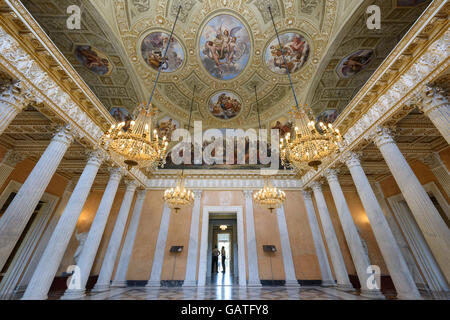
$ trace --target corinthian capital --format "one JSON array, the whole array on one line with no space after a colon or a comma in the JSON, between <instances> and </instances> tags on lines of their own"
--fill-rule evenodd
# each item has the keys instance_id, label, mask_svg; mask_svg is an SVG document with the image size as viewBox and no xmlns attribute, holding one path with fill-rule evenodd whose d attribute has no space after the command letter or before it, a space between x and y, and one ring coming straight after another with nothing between
<instances>
[{"instance_id":1,"label":"corinthian capital","mask_svg":"<svg viewBox=\"0 0 450 320\"><path fill-rule=\"evenodd\" d=\"M19 81L12 84L8 87L3 90L0 95L0 102L5 103L14 107L20 112L21 111L32 102L32 95L28 89L24 88L20 81Z\"/></svg>"},{"instance_id":2,"label":"corinthian capital","mask_svg":"<svg viewBox=\"0 0 450 320\"><path fill-rule=\"evenodd\" d=\"M312 200L312 195L310 190L301 190L301 191L303 195L305 200Z\"/></svg>"},{"instance_id":3,"label":"corinthian capital","mask_svg":"<svg viewBox=\"0 0 450 320\"><path fill-rule=\"evenodd\" d=\"M68 126L61 126L56 128L56 131L52 140L52 141L56 141L69 145L73 142L74 138Z\"/></svg>"},{"instance_id":4,"label":"corinthian capital","mask_svg":"<svg viewBox=\"0 0 450 320\"><path fill-rule=\"evenodd\" d=\"M334 169L326 169L323 174L324 177L330 182L334 181L338 182L338 170Z\"/></svg>"},{"instance_id":5,"label":"corinthian capital","mask_svg":"<svg viewBox=\"0 0 450 320\"><path fill-rule=\"evenodd\" d=\"M391 130L387 128L380 126L376 126L373 131L369 134L370 139L375 143L378 148L379 148L387 144L395 143Z\"/></svg>"},{"instance_id":6,"label":"corinthian capital","mask_svg":"<svg viewBox=\"0 0 450 320\"><path fill-rule=\"evenodd\" d=\"M424 89L421 94L421 103L418 103L418 107L426 114L427 114L435 109L445 105L448 105L449 103L448 99L444 90L436 86L426 85Z\"/></svg>"},{"instance_id":7,"label":"corinthian capital","mask_svg":"<svg viewBox=\"0 0 450 320\"><path fill-rule=\"evenodd\" d=\"M88 163L91 164L99 166L106 160L108 156L106 152L102 149L94 149L96 150L91 150L87 151L88 157Z\"/></svg>"},{"instance_id":8,"label":"corinthian capital","mask_svg":"<svg viewBox=\"0 0 450 320\"><path fill-rule=\"evenodd\" d=\"M14 85L19 81L14 79L7 73L2 71L1 71L0 72L0 94L8 90Z\"/></svg>"},{"instance_id":9,"label":"corinthian capital","mask_svg":"<svg viewBox=\"0 0 450 320\"><path fill-rule=\"evenodd\" d=\"M311 184L311 186L312 190L316 192L322 192L322 183L318 181L316 181Z\"/></svg>"},{"instance_id":10,"label":"corinthian capital","mask_svg":"<svg viewBox=\"0 0 450 320\"><path fill-rule=\"evenodd\" d=\"M348 168L350 168L356 166L361 166L361 160L360 162L361 155L358 153L350 151L348 151L342 155L342 162L346 164Z\"/></svg>"}]
</instances>

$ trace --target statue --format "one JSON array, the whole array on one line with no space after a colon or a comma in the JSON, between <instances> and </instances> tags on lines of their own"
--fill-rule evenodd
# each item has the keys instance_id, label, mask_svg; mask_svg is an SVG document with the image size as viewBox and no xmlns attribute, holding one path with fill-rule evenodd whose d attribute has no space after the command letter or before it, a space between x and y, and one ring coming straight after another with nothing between
<instances>
[{"instance_id":1,"label":"statue","mask_svg":"<svg viewBox=\"0 0 450 320\"><path fill-rule=\"evenodd\" d=\"M79 243L78 247L74 255L74 259L76 264L78 264L79 258L80 256L85 243L88 235L88 232L82 233L77 233L76 231L75 236Z\"/></svg>"}]
</instances>

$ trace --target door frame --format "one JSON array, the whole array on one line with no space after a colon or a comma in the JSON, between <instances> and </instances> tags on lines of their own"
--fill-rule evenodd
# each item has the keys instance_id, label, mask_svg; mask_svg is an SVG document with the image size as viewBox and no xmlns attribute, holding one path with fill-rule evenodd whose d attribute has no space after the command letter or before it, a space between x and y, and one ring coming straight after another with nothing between
<instances>
[{"instance_id":1,"label":"door frame","mask_svg":"<svg viewBox=\"0 0 450 320\"><path fill-rule=\"evenodd\" d=\"M237 236L238 258L238 274L239 286L243 287L247 287L246 274L245 247L245 243L243 207L241 206L203 206L202 222L201 241L198 277L198 286L206 286L207 268L207 257L209 242L209 220L210 214L223 213L231 213L236 214L237 228L236 227Z\"/></svg>"}]
</instances>

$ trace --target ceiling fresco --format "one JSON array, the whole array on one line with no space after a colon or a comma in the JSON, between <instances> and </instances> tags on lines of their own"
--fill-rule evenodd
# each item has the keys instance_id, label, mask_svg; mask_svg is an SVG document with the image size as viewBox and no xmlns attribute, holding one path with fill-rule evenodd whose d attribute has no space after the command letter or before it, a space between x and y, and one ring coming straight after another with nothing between
<instances>
[{"instance_id":1,"label":"ceiling fresco","mask_svg":"<svg viewBox=\"0 0 450 320\"><path fill-rule=\"evenodd\" d=\"M333 121L381 63L424 9L428 1L372 0L218 0L169 0L165 1L141 0L63 0L59 1L41 0L23 0L24 4L116 119L125 119L133 109L150 95L159 65L163 69L153 102L160 110L158 122L169 126L186 127L195 87L193 120L202 120L204 128L242 128L257 127L258 121L255 94L256 87L263 126L268 127L285 116L293 104L287 72L291 72L294 85L301 102L309 103L317 117L325 121ZM83 14L81 31L65 29L66 9L69 4L80 4ZM382 31L367 30L365 8L374 3L382 8ZM167 59L163 60L164 51L180 4L182 8L169 48ZM267 5L271 7L280 36L281 48L276 38ZM286 63L281 57L282 52L286 54Z\"/></svg>"},{"instance_id":2,"label":"ceiling fresco","mask_svg":"<svg viewBox=\"0 0 450 320\"><path fill-rule=\"evenodd\" d=\"M128 59L121 51L120 44L101 16L88 1L76 0L60 0L56 1L46 0L23 0L22 2L69 61L93 91L108 110L115 107L121 107L131 111L135 108L138 103L145 97L139 88L137 79L134 74ZM80 30L69 30L66 25L67 15L67 7L75 3L81 7L82 17Z\"/></svg>"},{"instance_id":3,"label":"ceiling fresco","mask_svg":"<svg viewBox=\"0 0 450 320\"><path fill-rule=\"evenodd\" d=\"M358 14L347 25L342 31L342 40L336 42L336 49L328 52L328 56L324 61L322 68L317 74L315 84L309 92L307 101L319 118L323 118L327 115L333 114L330 120L336 120L335 115L341 113L378 67L385 59L425 9L430 1L384 0L376 0L369 3L378 5L381 9L381 30L369 30L366 26L366 14L364 5Z\"/></svg>"}]
</instances>

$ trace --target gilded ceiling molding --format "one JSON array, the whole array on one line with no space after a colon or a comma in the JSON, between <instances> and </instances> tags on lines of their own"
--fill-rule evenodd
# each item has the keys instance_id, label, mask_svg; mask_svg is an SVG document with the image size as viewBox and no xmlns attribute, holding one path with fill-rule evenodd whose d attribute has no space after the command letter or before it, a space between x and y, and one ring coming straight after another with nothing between
<instances>
[{"instance_id":1,"label":"gilded ceiling molding","mask_svg":"<svg viewBox=\"0 0 450 320\"><path fill-rule=\"evenodd\" d=\"M439 33L427 47L422 43L424 47L422 53L403 71L402 75L398 76L374 101L371 106L353 126L346 131L345 136L346 145L339 154L330 159L325 162L326 163L318 172L310 171L300 179L306 187L320 176L323 171L339 162L342 154L352 150L369 137L371 132L388 121L398 112L402 110L405 105L410 105L410 100L416 100L418 96L420 97L422 91L426 89L426 85L431 82L446 70L450 65L450 61L448 47L450 40L450 32L447 21ZM405 48L404 42L411 44L416 38L420 36L422 28L418 30L413 28L399 46ZM428 22L437 12L436 8L431 8L433 15L428 12L421 18ZM392 59L389 59L384 66L385 71L391 65ZM376 85L378 78L370 79L371 85ZM399 54L394 52L397 59Z\"/></svg>"},{"instance_id":2,"label":"gilded ceiling molding","mask_svg":"<svg viewBox=\"0 0 450 320\"><path fill-rule=\"evenodd\" d=\"M286 76L269 71L263 60L264 52L269 39L275 36L271 23L264 23L260 10L255 10L254 2L240 1L201 1L195 5L195 9L191 9L185 23L178 24L174 32L185 52L184 67L180 68L174 72L161 74L161 83L172 83L177 89L170 91L177 95L184 95L187 99L191 96L192 88L185 80L195 74L196 78L203 80L206 87L195 100L200 107L199 111L194 113L194 118L201 118L205 128L216 127L249 127L249 120L256 123L256 113L250 108L254 102L254 94L246 89L246 84L250 83L256 72L264 84L258 87L261 99L271 94L276 85L289 83ZM202 29L207 20L219 14L229 14L238 18L250 31L252 51L248 64L241 74L232 80L216 81L204 68L200 60L198 44ZM166 1L156 2L151 10L147 10L138 16L131 26L126 12L127 4L126 0L118 0L114 2L116 22L121 35L123 44L138 76L146 87L150 87L157 73L146 65L139 53L140 43L145 35L152 31L170 31L174 18L171 14L174 1ZM324 23L319 27L307 19L295 19L297 9L294 0L279 1L282 5L281 12L284 12L286 17L295 17L285 19L281 16L276 18L280 33L297 30L304 34L311 46L311 53L307 63L302 67L301 72L293 73L293 80L300 91L312 77L317 70L318 63L325 52L336 18L337 0L328 0L324 6ZM240 97L246 110L232 120L222 121L216 118L209 112L207 99L214 93L225 89L234 90ZM163 93L159 89L156 95L157 106L167 113L173 114L185 119L189 113L178 105L177 100L172 98L172 93ZM289 94L285 94L274 99L272 105L267 106L266 112L262 112L262 121L272 119L275 114L285 113L291 106L291 98Z\"/></svg>"}]
</instances>

